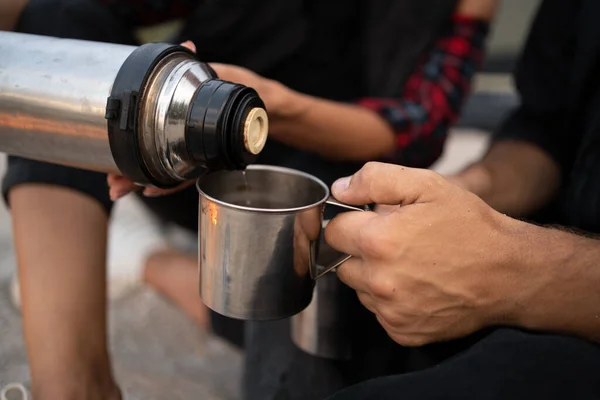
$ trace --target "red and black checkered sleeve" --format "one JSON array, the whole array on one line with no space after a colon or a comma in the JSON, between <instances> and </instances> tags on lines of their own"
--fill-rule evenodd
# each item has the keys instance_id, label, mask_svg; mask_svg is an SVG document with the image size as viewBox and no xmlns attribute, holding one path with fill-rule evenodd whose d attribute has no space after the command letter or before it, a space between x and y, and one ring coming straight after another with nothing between
<instances>
[{"instance_id":1,"label":"red and black checkered sleeve","mask_svg":"<svg viewBox=\"0 0 600 400\"><path fill-rule=\"evenodd\" d=\"M383 161L398 163L409 166L426 168L435 162L441 154L449 129L457 120L463 103L469 93L472 79L481 66L484 54L485 39L489 30L489 23L480 20L455 15L448 31L439 38L431 50L408 79L401 98L361 98L357 103L378 113L392 126L397 136L395 150L384 158Z\"/></svg>"},{"instance_id":2,"label":"red and black checkered sleeve","mask_svg":"<svg viewBox=\"0 0 600 400\"><path fill-rule=\"evenodd\" d=\"M198 0L96 0L105 5L116 15L128 23L137 26L148 26L187 16L199 4Z\"/></svg>"}]
</instances>

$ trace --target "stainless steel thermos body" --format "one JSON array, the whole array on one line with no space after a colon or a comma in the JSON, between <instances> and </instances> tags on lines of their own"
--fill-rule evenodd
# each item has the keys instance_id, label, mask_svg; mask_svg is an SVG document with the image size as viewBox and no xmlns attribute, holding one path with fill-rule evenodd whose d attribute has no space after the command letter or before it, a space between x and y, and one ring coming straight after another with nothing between
<instances>
[{"instance_id":1,"label":"stainless steel thermos body","mask_svg":"<svg viewBox=\"0 0 600 400\"><path fill-rule=\"evenodd\" d=\"M204 170L241 169L252 163L263 148L267 137L268 121L263 102L254 89L220 80L208 64L200 62L192 52L181 46L155 43L137 47L6 32L0 32L0 151L13 155L97 171L121 173L139 183L167 187L197 176Z\"/></svg>"},{"instance_id":2,"label":"stainless steel thermos body","mask_svg":"<svg viewBox=\"0 0 600 400\"><path fill-rule=\"evenodd\" d=\"M120 173L141 184L168 187L199 176L205 171L243 169L254 162L265 145L268 132L268 120L263 102L253 89L221 80L208 64L200 62L190 50L180 46L165 44L149 44L139 47L4 32L0 32L0 151L17 156L98 171ZM197 184L200 191L200 256L202 296L208 306L219 313L235 318L258 320L283 318L298 314L292 320L292 339L297 346L313 355L329 358L347 359L352 353L346 336L349 321L344 302L338 301L344 289L335 275L324 275L313 295L314 281L320 274L316 269L319 245L323 210L326 203L357 210L329 199L327 187L315 178L300 172L270 166L252 166L246 174L221 172L204 176ZM337 265L340 254L324 252L326 265Z\"/></svg>"}]
</instances>

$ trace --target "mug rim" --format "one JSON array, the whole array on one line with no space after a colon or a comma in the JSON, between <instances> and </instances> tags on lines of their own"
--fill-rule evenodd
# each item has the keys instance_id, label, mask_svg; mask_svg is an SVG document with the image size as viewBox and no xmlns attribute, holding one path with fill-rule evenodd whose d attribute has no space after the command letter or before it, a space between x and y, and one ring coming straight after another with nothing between
<instances>
[{"instance_id":1,"label":"mug rim","mask_svg":"<svg viewBox=\"0 0 600 400\"><path fill-rule=\"evenodd\" d=\"M270 209L239 205L226 202L209 195L201 189L200 185L204 179L211 175L209 173L197 179L195 186L200 196L220 205L226 207L236 209L236 210L263 213L293 213L310 209L325 203L330 196L330 191L326 184L320 179L313 175L302 171L290 168L270 165L255 164L247 166L246 170L264 170L278 172L290 175L295 175L309 179L316 183L324 189L324 195L320 200L304 206L284 208L276 208Z\"/></svg>"}]
</instances>

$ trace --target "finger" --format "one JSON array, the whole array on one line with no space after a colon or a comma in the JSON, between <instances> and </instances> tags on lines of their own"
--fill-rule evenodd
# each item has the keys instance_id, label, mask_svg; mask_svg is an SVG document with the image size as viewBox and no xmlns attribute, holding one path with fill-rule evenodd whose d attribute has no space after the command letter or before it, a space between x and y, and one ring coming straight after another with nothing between
<instances>
[{"instance_id":1,"label":"finger","mask_svg":"<svg viewBox=\"0 0 600 400\"><path fill-rule=\"evenodd\" d=\"M115 201L129 193L138 190L140 187L136 184L127 178L118 175L110 174L107 177L107 181L109 188L109 195L111 200Z\"/></svg>"},{"instance_id":2,"label":"finger","mask_svg":"<svg viewBox=\"0 0 600 400\"><path fill-rule=\"evenodd\" d=\"M337 216L330 221L325 229L325 240L334 249L347 254L355 256L359 256L361 252L360 242L363 235L361 231L366 225L371 223L376 219L382 217L378 214L373 212L346 212Z\"/></svg>"},{"instance_id":3,"label":"finger","mask_svg":"<svg viewBox=\"0 0 600 400\"><path fill-rule=\"evenodd\" d=\"M196 53L197 49L195 45L192 41L188 41L184 42L180 45L187 48L193 52Z\"/></svg>"},{"instance_id":4,"label":"finger","mask_svg":"<svg viewBox=\"0 0 600 400\"><path fill-rule=\"evenodd\" d=\"M333 184L332 193L339 201L355 205L363 205L375 203L390 205L404 205L428 202L434 199L440 188L447 185L447 181L441 176L430 170L411 168L390 164L372 162L367 164L352 176L340 179Z\"/></svg>"},{"instance_id":5,"label":"finger","mask_svg":"<svg viewBox=\"0 0 600 400\"><path fill-rule=\"evenodd\" d=\"M368 276L362 260L358 258L351 258L336 269L339 279L357 292L367 292Z\"/></svg>"},{"instance_id":6,"label":"finger","mask_svg":"<svg viewBox=\"0 0 600 400\"><path fill-rule=\"evenodd\" d=\"M376 313L376 318L378 322L390 337L397 343L405 347L411 347L416 348L433 342L432 337L428 335L410 332L405 324L400 324L396 323L393 325L387 322L381 315Z\"/></svg>"},{"instance_id":7,"label":"finger","mask_svg":"<svg viewBox=\"0 0 600 400\"><path fill-rule=\"evenodd\" d=\"M212 62L208 64L210 65L210 66L216 73L221 79L230 80L228 81L233 81L236 80L231 78L235 78L235 74L232 74L232 69L230 65L219 63Z\"/></svg>"},{"instance_id":8,"label":"finger","mask_svg":"<svg viewBox=\"0 0 600 400\"><path fill-rule=\"evenodd\" d=\"M193 180L189 180L174 188L167 189L163 189L154 187L146 187L143 192L143 195L147 197L158 197L172 194L179 191L184 189L192 185L197 181Z\"/></svg>"}]
</instances>

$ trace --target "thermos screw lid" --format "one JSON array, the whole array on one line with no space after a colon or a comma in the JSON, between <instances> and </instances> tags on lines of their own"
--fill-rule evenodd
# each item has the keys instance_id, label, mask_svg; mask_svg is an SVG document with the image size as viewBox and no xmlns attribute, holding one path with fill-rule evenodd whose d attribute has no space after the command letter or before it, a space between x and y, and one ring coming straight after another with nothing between
<instances>
[{"instance_id":1,"label":"thermos screw lid","mask_svg":"<svg viewBox=\"0 0 600 400\"><path fill-rule=\"evenodd\" d=\"M268 135L268 117L264 108L255 107L249 112L244 125L244 143L246 150L252 154L257 155L262 151L266 143Z\"/></svg>"},{"instance_id":2,"label":"thermos screw lid","mask_svg":"<svg viewBox=\"0 0 600 400\"><path fill-rule=\"evenodd\" d=\"M248 165L254 163L265 146L267 140L269 124L265 105L255 90L246 86L217 79L209 79L200 86L193 97L187 119L186 136L186 143L189 154L195 163L211 170L226 169L244 169Z\"/></svg>"}]
</instances>

